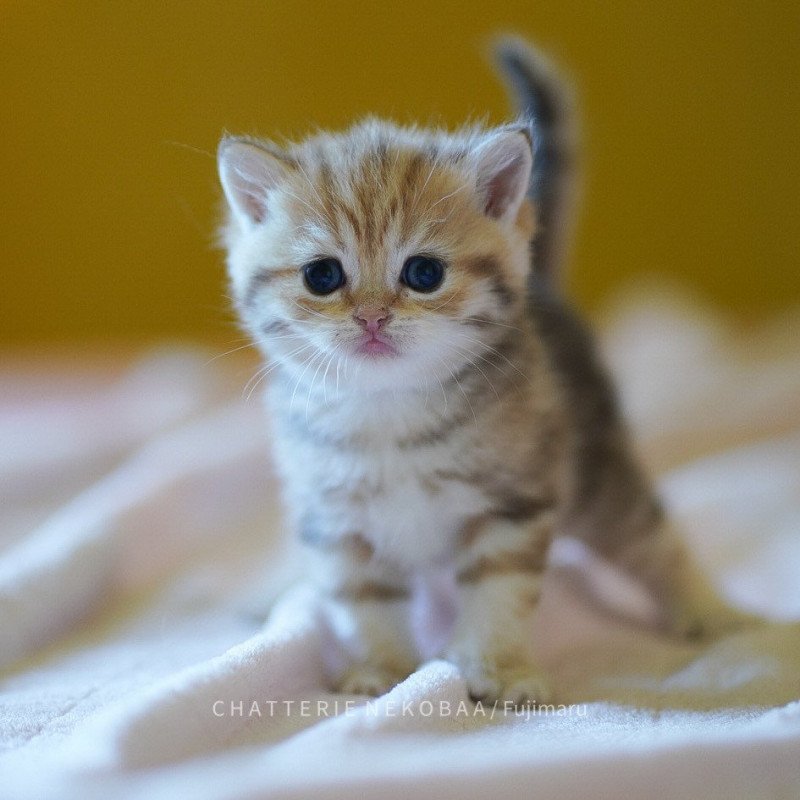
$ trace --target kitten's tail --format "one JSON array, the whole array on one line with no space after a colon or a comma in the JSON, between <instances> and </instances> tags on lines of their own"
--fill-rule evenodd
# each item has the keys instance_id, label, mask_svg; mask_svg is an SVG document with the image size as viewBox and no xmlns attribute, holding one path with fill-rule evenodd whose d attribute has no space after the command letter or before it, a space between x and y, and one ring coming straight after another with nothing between
<instances>
[{"instance_id":1,"label":"kitten's tail","mask_svg":"<svg viewBox=\"0 0 800 800\"><path fill-rule=\"evenodd\" d=\"M495 42L494 54L519 111L532 127L534 146L534 168L529 194L536 208L537 230L533 243L533 282L545 288L555 288L560 281L567 253L576 197L577 124L572 92L547 59L521 39L514 37L503 37Z\"/></svg>"}]
</instances>

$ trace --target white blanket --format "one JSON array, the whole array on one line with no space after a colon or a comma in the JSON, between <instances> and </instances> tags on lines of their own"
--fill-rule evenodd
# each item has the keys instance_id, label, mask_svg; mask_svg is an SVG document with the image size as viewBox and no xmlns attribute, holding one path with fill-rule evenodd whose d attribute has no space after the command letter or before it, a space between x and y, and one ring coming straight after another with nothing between
<instances>
[{"instance_id":1,"label":"white blanket","mask_svg":"<svg viewBox=\"0 0 800 800\"><path fill-rule=\"evenodd\" d=\"M536 628L560 703L529 714L470 705L459 672L446 662L432 660L383 698L373 701L327 693L324 679L339 659L310 590L302 585L303 557L281 534L278 490L269 469L267 423L255 394L248 402L240 395L253 363L178 348L149 353L137 362L64 358L8 362L0 381L0 798L159 798L344 797L517 798L522 792L539 797L800 797L800 624L800 511L800 362L796 314L759 331L733 332L699 309L659 294L622 304L605 327L604 347L618 377L639 447L695 551L731 600L772 620L762 628L702 646L673 641L603 615L586 593L586 582L613 592L632 609L637 598L605 567L565 544L556 551Z\"/></svg>"}]
</instances>

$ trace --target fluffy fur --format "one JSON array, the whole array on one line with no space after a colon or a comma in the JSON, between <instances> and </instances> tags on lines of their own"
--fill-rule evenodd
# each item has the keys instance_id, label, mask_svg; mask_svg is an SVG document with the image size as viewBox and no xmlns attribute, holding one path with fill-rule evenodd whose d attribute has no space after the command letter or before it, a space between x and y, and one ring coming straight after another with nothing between
<instances>
[{"instance_id":1,"label":"fluffy fur","mask_svg":"<svg viewBox=\"0 0 800 800\"><path fill-rule=\"evenodd\" d=\"M657 500L630 452L611 386L595 355L590 335L556 295L552 276L563 252L571 126L562 88L540 57L519 43L505 43L500 55L532 120L492 129L473 127L454 132L410 129L371 119L339 134L322 134L283 149L251 138L225 138L219 148L220 175L230 212L224 234L233 293L242 322L273 365L269 398L275 433L275 450L292 525L319 558L318 578L334 611L350 625L352 663L338 684L345 691L379 693L405 677L418 662L408 614L414 578L434 568L449 567L455 576L461 605L445 655L460 666L474 698L525 703L545 700L550 692L528 633L551 540L556 535L577 536L645 582L661 603L663 626L684 632L726 625L736 619L697 575L677 539L669 533ZM445 264L444 281L431 292L418 292L402 282L404 263L420 254ZM345 284L328 295L315 294L304 284L303 267L321 258L336 258L344 270ZM379 352L365 352L365 342L378 339Z\"/></svg>"}]
</instances>

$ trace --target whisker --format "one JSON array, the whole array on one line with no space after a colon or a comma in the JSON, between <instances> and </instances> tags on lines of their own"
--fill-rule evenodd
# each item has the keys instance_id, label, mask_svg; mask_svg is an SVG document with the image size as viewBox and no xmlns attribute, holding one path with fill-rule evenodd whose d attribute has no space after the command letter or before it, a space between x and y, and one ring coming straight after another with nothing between
<instances>
[{"instance_id":1,"label":"whisker","mask_svg":"<svg viewBox=\"0 0 800 800\"><path fill-rule=\"evenodd\" d=\"M271 365L268 364L260 366L257 371L252 375L245 385L242 390L242 399L249 400L250 395L249 393L245 399L245 394L247 393L248 389L253 381L257 381L268 368Z\"/></svg>"},{"instance_id":2,"label":"whisker","mask_svg":"<svg viewBox=\"0 0 800 800\"><path fill-rule=\"evenodd\" d=\"M325 360L324 356L320 361L318 366L313 374L312 379L307 392L307 399L305 407L305 415L306 423L308 426L308 419L310 403L316 379L319 372Z\"/></svg>"},{"instance_id":3,"label":"whisker","mask_svg":"<svg viewBox=\"0 0 800 800\"><path fill-rule=\"evenodd\" d=\"M427 208L424 213L427 214L431 212L433 208L434 208L441 203L467 188L467 185L462 185L455 189L455 190L444 196Z\"/></svg>"},{"instance_id":4,"label":"whisker","mask_svg":"<svg viewBox=\"0 0 800 800\"><path fill-rule=\"evenodd\" d=\"M210 152L201 148L183 142L172 140L165 140L164 143L173 146L187 150L197 154L205 156L213 160L216 160L216 156Z\"/></svg>"},{"instance_id":5,"label":"whisker","mask_svg":"<svg viewBox=\"0 0 800 800\"><path fill-rule=\"evenodd\" d=\"M519 368L502 353L496 349L477 339L465 336L464 338L480 345L501 358L530 383L531 382L531 378L520 370Z\"/></svg>"},{"instance_id":6,"label":"whisker","mask_svg":"<svg viewBox=\"0 0 800 800\"><path fill-rule=\"evenodd\" d=\"M437 306L429 311L434 312L440 309L446 305L454 299L457 295L457 293L453 293L450 297L441 304Z\"/></svg>"},{"instance_id":7,"label":"whisker","mask_svg":"<svg viewBox=\"0 0 800 800\"><path fill-rule=\"evenodd\" d=\"M248 340L248 342L242 345L220 354L214 356L204 363L203 366L207 366L218 359L230 355L234 353L254 346L252 342Z\"/></svg>"},{"instance_id":8,"label":"whisker","mask_svg":"<svg viewBox=\"0 0 800 800\"><path fill-rule=\"evenodd\" d=\"M320 219L325 217L320 213L319 209L316 209L310 204L302 198L292 192L288 191L285 187L282 190L283 193L300 203L309 209L316 218Z\"/></svg>"},{"instance_id":9,"label":"whisker","mask_svg":"<svg viewBox=\"0 0 800 800\"><path fill-rule=\"evenodd\" d=\"M298 377L290 400L290 411L293 410L294 401L298 388L310 366L317 358L324 355L324 351L318 350L304 363L304 368Z\"/></svg>"},{"instance_id":10,"label":"whisker","mask_svg":"<svg viewBox=\"0 0 800 800\"><path fill-rule=\"evenodd\" d=\"M416 208L418 202L429 182L438 164L436 160L433 160L430 171L427 176L425 181L422 186L418 191L415 196L415 198L411 208L408 214L412 214Z\"/></svg>"},{"instance_id":11,"label":"whisker","mask_svg":"<svg viewBox=\"0 0 800 800\"><path fill-rule=\"evenodd\" d=\"M349 378L349 371L348 373L349 367L350 353L346 352L345 356L343 372L344 374L344 378L347 379Z\"/></svg>"},{"instance_id":12,"label":"whisker","mask_svg":"<svg viewBox=\"0 0 800 800\"><path fill-rule=\"evenodd\" d=\"M450 374L456 384L464 397L477 425L477 417L473 407L467 394L457 376L446 362L442 358L438 358Z\"/></svg>"},{"instance_id":13,"label":"whisker","mask_svg":"<svg viewBox=\"0 0 800 800\"><path fill-rule=\"evenodd\" d=\"M336 345L332 351L330 358L327 364L324 372L322 378L324 402L326 406L328 405L327 376L329 370L334 358L337 352L341 345Z\"/></svg>"},{"instance_id":14,"label":"whisker","mask_svg":"<svg viewBox=\"0 0 800 800\"><path fill-rule=\"evenodd\" d=\"M255 381L245 399L246 402L249 402L250 398L259 384L277 367L285 362L292 356L312 346L310 343L294 350L282 357L276 359L260 368L245 386L242 393L244 395L253 380Z\"/></svg>"},{"instance_id":15,"label":"whisker","mask_svg":"<svg viewBox=\"0 0 800 800\"><path fill-rule=\"evenodd\" d=\"M291 301L299 308L307 312L325 319L332 322L336 323L337 322L334 318L317 311L305 307L300 304L295 300ZM295 320L299 322L304 322L301 320Z\"/></svg>"},{"instance_id":16,"label":"whisker","mask_svg":"<svg viewBox=\"0 0 800 800\"><path fill-rule=\"evenodd\" d=\"M452 345L462 356L466 357L468 363L476 369L484 378L499 401L500 396L495 386L482 369L474 360L468 357L471 355L480 357L479 355L469 350L460 348L456 345Z\"/></svg>"},{"instance_id":17,"label":"whisker","mask_svg":"<svg viewBox=\"0 0 800 800\"><path fill-rule=\"evenodd\" d=\"M310 178L308 174L301 164L298 162L296 165L298 169L305 179L309 187L312 191L323 208L326 207L316 188Z\"/></svg>"},{"instance_id":18,"label":"whisker","mask_svg":"<svg viewBox=\"0 0 800 800\"><path fill-rule=\"evenodd\" d=\"M260 375L266 375L274 368L284 362L290 357L300 352L311 344L299 347L281 357L270 358L269 362L261 367L256 372L251 378L245 386L242 393L246 392L251 381L255 379Z\"/></svg>"},{"instance_id":19,"label":"whisker","mask_svg":"<svg viewBox=\"0 0 800 800\"><path fill-rule=\"evenodd\" d=\"M448 400L446 391L442 382L438 375L435 375L436 379L439 384L444 402L445 409L445 413L447 413L448 407Z\"/></svg>"},{"instance_id":20,"label":"whisker","mask_svg":"<svg viewBox=\"0 0 800 800\"><path fill-rule=\"evenodd\" d=\"M478 322L482 324L488 324L502 327L524 333L524 331L520 328L503 323L498 322L484 318L478 317L464 317L459 319L462 321L473 321Z\"/></svg>"},{"instance_id":21,"label":"whisker","mask_svg":"<svg viewBox=\"0 0 800 800\"><path fill-rule=\"evenodd\" d=\"M264 335L262 336L266 341L268 345L288 340L302 338L303 334L299 332L282 335Z\"/></svg>"}]
</instances>

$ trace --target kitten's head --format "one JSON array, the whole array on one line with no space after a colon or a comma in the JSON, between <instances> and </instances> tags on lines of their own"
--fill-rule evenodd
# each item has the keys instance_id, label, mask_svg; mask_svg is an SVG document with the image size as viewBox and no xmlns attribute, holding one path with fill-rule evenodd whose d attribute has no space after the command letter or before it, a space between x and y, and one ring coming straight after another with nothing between
<instances>
[{"instance_id":1,"label":"kitten's head","mask_svg":"<svg viewBox=\"0 0 800 800\"><path fill-rule=\"evenodd\" d=\"M401 128L370 120L340 135L324 134L283 149L249 138L224 138L219 147L219 170L230 213L224 236L233 291L239 313L257 343L295 377L336 374L344 389L424 388L432 379L447 380L470 362L477 363L519 317L524 301L534 215L526 198L532 163L530 132L524 125L468 130L453 134Z\"/></svg>"}]
</instances>

